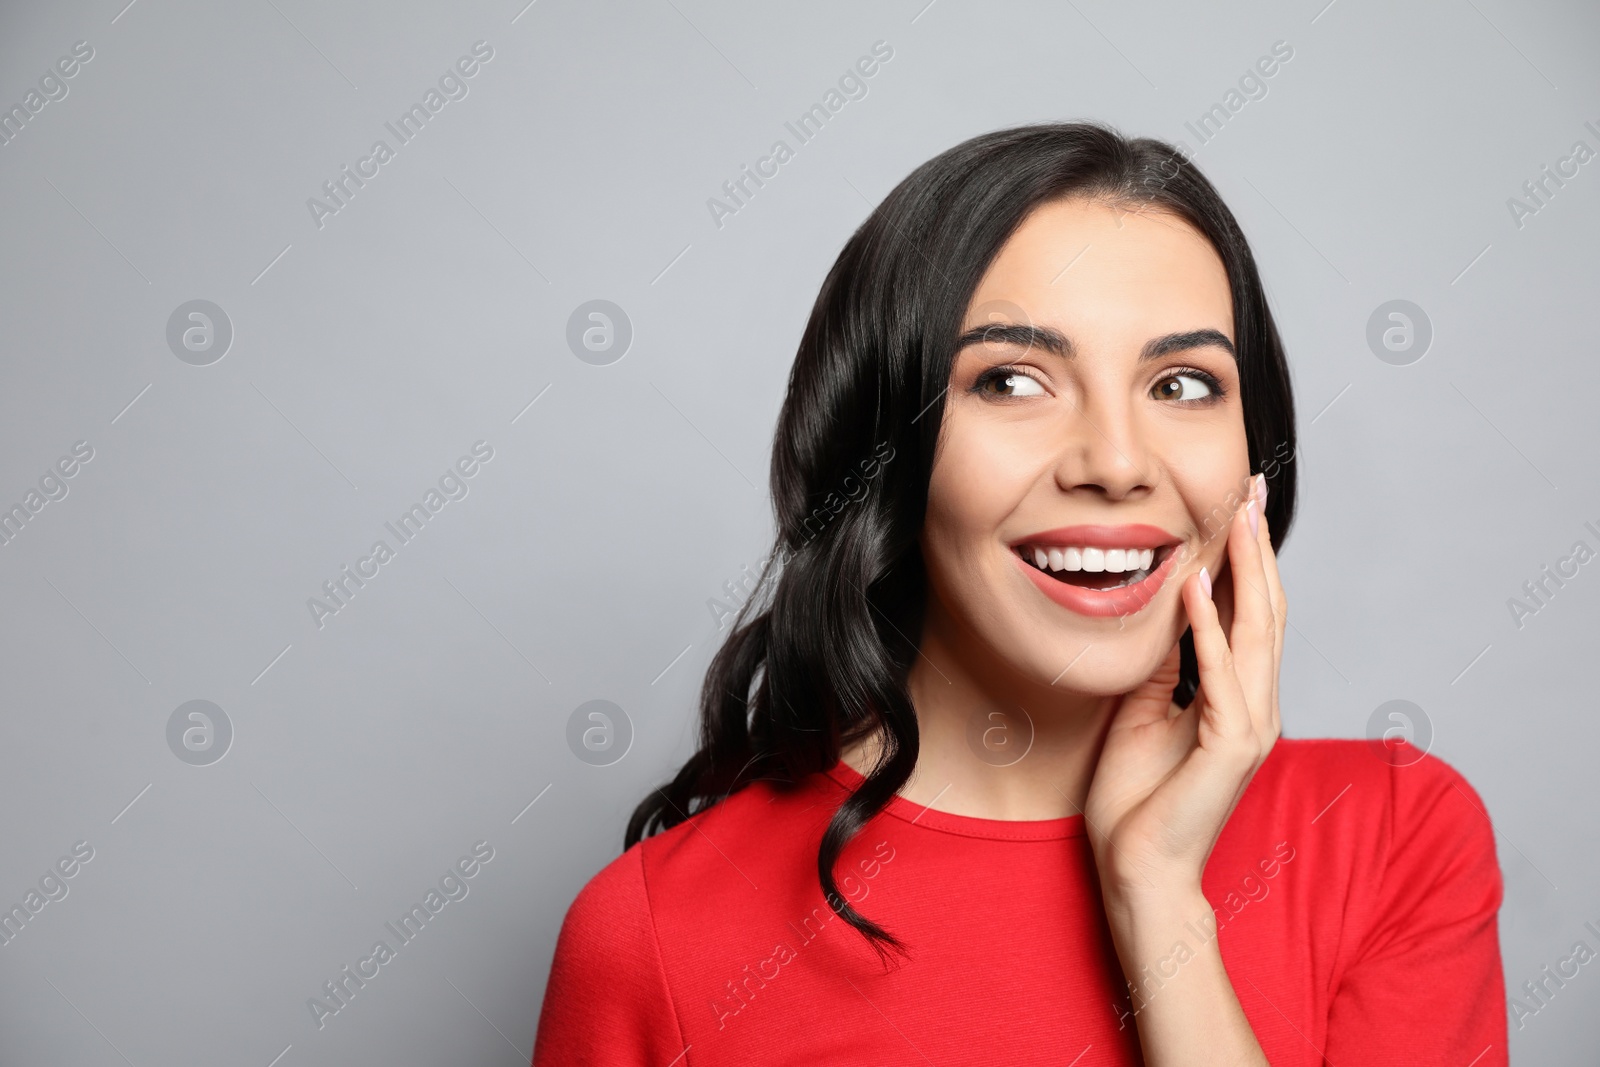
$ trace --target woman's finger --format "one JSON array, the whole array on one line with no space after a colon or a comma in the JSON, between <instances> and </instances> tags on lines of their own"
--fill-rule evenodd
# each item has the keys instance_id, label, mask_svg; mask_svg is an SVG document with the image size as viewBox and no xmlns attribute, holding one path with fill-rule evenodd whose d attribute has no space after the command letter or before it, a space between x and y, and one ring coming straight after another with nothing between
<instances>
[{"instance_id":1,"label":"woman's finger","mask_svg":"<svg viewBox=\"0 0 1600 1067\"><path fill-rule=\"evenodd\" d=\"M1209 572L1203 567L1200 574L1185 583L1183 597L1193 635L1199 670L1199 684L1204 696L1200 726L1202 745L1208 731L1231 757L1251 751L1256 741L1256 732L1236 669L1236 660L1223 629L1211 594Z\"/></svg>"},{"instance_id":2,"label":"woman's finger","mask_svg":"<svg viewBox=\"0 0 1600 1067\"><path fill-rule=\"evenodd\" d=\"M1169 780L1177 793L1189 799L1185 808L1197 817L1226 819L1261 761L1262 746L1244 698L1216 606L1207 588L1210 574L1204 569L1185 583L1181 591L1193 634L1199 669L1200 690L1189 710L1194 713L1195 745Z\"/></svg>"},{"instance_id":3,"label":"woman's finger","mask_svg":"<svg viewBox=\"0 0 1600 1067\"><path fill-rule=\"evenodd\" d=\"M1286 627L1287 603L1276 559L1276 552L1271 543L1271 533L1265 514L1268 487L1263 473L1260 483L1259 496L1262 517L1259 534L1263 560L1276 624L1277 650L1281 655L1282 642Z\"/></svg>"},{"instance_id":4,"label":"woman's finger","mask_svg":"<svg viewBox=\"0 0 1600 1067\"><path fill-rule=\"evenodd\" d=\"M1259 475L1251 478L1249 498L1234 519L1227 541L1230 569L1233 575L1233 618L1229 640L1252 721L1259 734L1264 734L1271 729L1279 652L1275 634L1277 625L1269 588L1270 581L1264 564L1257 483Z\"/></svg>"},{"instance_id":5,"label":"woman's finger","mask_svg":"<svg viewBox=\"0 0 1600 1067\"><path fill-rule=\"evenodd\" d=\"M1274 662L1272 704L1272 724L1274 731L1280 730L1278 687L1287 619L1287 602L1280 577L1268 522L1265 515L1265 507L1268 491L1264 472L1259 480L1259 495L1261 514L1259 539L1265 573L1274 616Z\"/></svg>"}]
</instances>

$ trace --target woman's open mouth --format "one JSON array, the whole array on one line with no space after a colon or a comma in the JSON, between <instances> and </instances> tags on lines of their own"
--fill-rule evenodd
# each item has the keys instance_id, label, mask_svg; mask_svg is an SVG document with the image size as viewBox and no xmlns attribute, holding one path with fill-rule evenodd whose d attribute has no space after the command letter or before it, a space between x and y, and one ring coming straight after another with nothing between
<instances>
[{"instance_id":1,"label":"woman's open mouth","mask_svg":"<svg viewBox=\"0 0 1600 1067\"><path fill-rule=\"evenodd\" d=\"M1103 548L1092 546L1040 546L1021 544L1014 549L1024 562L1054 579L1081 588L1104 590L1134 585L1148 578L1160 565L1174 547L1169 545L1152 548Z\"/></svg>"},{"instance_id":2,"label":"woman's open mouth","mask_svg":"<svg viewBox=\"0 0 1600 1067\"><path fill-rule=\"evenodd\" d=\"M1008 545L1023 573L1048 599L1078 614L1094 617L1125 616L1138 612L1153 600L1175 568L1183 539L1146 523L1117 525L1082 525L1041 532Z\"/></svg>"}]
</instances>

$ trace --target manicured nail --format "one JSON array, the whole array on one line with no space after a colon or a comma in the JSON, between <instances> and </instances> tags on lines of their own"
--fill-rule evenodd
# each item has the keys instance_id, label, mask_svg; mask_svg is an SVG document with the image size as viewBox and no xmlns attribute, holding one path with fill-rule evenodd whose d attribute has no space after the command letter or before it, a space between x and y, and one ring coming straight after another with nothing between
<instances>
[{"instance_id":1,"label":"manicured nail","mask_svg":"<svg viewBox=\"0 0 1600 1067\"><path fill-rule=\"evenodd\" d=\"M1259 511L1257 498L1253 497L1247 504L1247 514L1252 536L1257 536L1259 529Z\"/></svg>"},{"instance_id":2,"label":"manicured nail","mask_svg":"<svg viewBox=\"0 0 1600 1067\"><path fill-rule=\"evenodd\" d=\"M1212 582L1206 567L1202 567L1200 574L1200 581L1205 594L1209 599L1212 595Z\"/></svg>"},{"instance_id":3,"label":"manicured nail","mask_svg":"<svg viewBox=\"0 0 1600 1067\"><path fill-rule=\"evenodd\" d=\"M1267 497L1268 489L1264 472L1257 475L1258 480L1256 497L1263 512L1267 501Z\"/></svg>"}]
</instances>

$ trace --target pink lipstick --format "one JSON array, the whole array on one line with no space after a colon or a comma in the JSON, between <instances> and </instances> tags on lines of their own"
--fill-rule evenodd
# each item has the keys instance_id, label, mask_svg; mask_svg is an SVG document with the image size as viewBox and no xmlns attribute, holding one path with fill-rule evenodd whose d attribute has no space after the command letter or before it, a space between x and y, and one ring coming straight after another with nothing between
<instances>
[{"instance_id":1,"label":"pink lipstick","mask_svg":"<svg viewBox=\"0 0 1600 1067\"><path fill-rule=\"evenodd\" d=\"M1177 565L1176 548L1183 540L1158 527L1144 524L1107 525L1091 524L1056 528L1015 540L1010 547L1019 567L1042 593L1058 604L1080 614L1093 617L1113 617L1134 614L1152 601Z\"/></svg>"}]
</instances>

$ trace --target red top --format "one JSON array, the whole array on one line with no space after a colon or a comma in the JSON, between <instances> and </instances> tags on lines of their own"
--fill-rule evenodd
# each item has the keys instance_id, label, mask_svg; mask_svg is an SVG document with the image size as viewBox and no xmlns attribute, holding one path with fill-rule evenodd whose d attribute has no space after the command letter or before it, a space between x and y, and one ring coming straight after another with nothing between
<instances>
[{"instance_id":1,"label":"red top","mask_svg":"<svg viewBox=\"0 0 1600 1067\"><path fill-rule=\"evenodd\" d=\"M685 822L629 849L590 880L570 907L559 935L536 1038L535 1067L891 1064L1126 1065L1141 1063L1135 1016L1182 963L1157 964L1129 990L1110 937L1082 815L1041 821L996 821L940 812L898 796L850 842L836 869L842 895L907 944L913 957L888 973L863 938L826 907L816 875L816 850L830 815L862 777L843 762L787 791L759 781ZM1452 766L1412 748L1388 762L1366 741L1280 738L1242 797L1206 865L1201 888L1214 909L1222 959L1251 1027L1273 1067L1365 1064L1494 1067L1508 1063L1506 999L1496 923L1503 888L1489 818L1475 791ZM1191 950L1210 935L1197 925Z\"/></svg>"}]
</instances>

